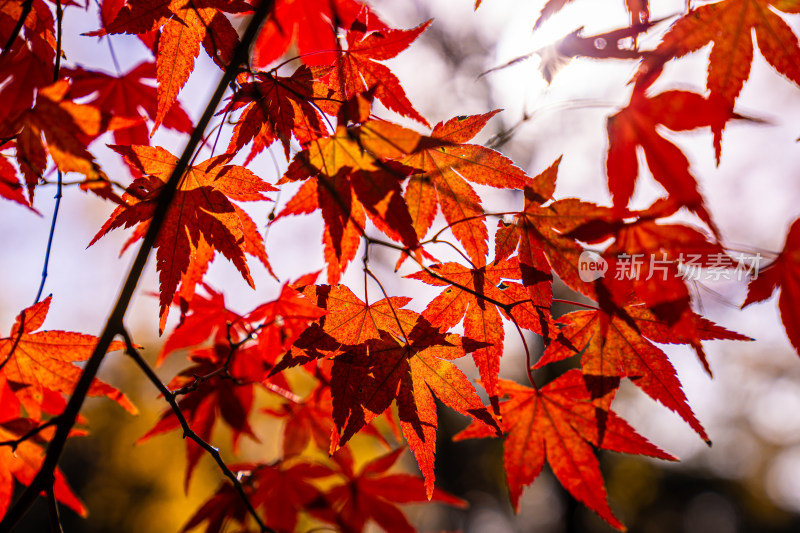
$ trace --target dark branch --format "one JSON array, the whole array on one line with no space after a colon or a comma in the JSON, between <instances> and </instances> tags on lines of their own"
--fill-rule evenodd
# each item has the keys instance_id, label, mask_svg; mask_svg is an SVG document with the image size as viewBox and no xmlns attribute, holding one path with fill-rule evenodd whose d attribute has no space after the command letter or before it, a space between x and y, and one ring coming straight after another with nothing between
<instances>
[{"instance_id":1,"label":"dark branch","mask_svg":"<svg viewBox=\"0 0 800 533\"><path fill-rule=\"evenodd\" d=\"M189 438L195 442L213 458L225 476L230 480L241 497L250 514L257 523L262 533L278 533L265 525L253 506L240 481L223 460L218 449L212 446L193 431L189 425L176 399L176 395L170 391L155 373L148 363L143 359L134 346L127 332L123 328L122 335L126 344L126 352L135 362L147 377L165 398L179 422L183 431L183 438Z\"/></svg>"},{"instance_id":2,"label":"dark branch","mask_svg":"<svg viewBox=\"0 0 800 533\"><path fill-rule=\"evenodd\" d=\"M233 57L188 142L160 196L147 231L116 303L108 319L95 349L86 364L79 380L57 425L57 431L49 446L41 468L30 484L0 523L0 533L9 533L29 509L40 493L50 485L66 441L80 411L92 383L102 363L105 354L115 337L123 332L123 320L146 263L187 166L203 137L205 131L229 85L239 71L239 66L248 60L250 47L262 23L275 4L273 0L266 0L258 4Z\"/></svg>"}]
</instances>

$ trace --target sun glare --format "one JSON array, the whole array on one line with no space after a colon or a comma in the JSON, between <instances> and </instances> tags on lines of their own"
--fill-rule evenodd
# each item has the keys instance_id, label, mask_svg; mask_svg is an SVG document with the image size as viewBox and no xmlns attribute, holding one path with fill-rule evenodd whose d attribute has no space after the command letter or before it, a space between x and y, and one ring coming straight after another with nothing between
<instances>
[{"instance_id":1,"label":"sun glare","mask_svg":"<svg viewBox=\"0 0 800 533\"><path fill-rule=\"evenodd\" d=\"M494 63L487 66L488 75L493 77L504 97L509 97L504 101L519 101L531 98L532 94L545 92L550 87L584 87L591 82L594 74L590 61L565 58L557 68L553 68L558 61L555 47L561 39L581 28L584 36L601 33L627 25L630 21L621 1L619 9L609 9L607 4L597 2L577 0L568 4L558 13L544 22L535 31L531 31L545 2L522 2L514 6L515 14L508 18L497 45ZM552 81L548 84L542 71L549 69L553 75ZM507 4L502 9L511 9Z\"/></svg>"}]
</instances>

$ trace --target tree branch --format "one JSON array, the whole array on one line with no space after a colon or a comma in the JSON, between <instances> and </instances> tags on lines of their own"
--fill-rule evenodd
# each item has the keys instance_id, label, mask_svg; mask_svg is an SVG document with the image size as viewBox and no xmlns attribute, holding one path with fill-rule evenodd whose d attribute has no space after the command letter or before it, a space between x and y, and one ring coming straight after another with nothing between
<instances>
[{"instance_id":1,"label":"tree branch","mask_svg":"<svg viewBox=\"0 0 800 533\"><path fill-rule=\"evenodd\" d=\"M235 51L234 55L189 140L160 196L147 231L118 298L95 348L87 363L63 413L59 418L56 433L48 448L41 469L17 501L10 509L0 524L0 533L9 533L27 512L40 493L52 484L53 476L71 429L74 425L90 387L102 363L105 354L114 338L123 332L123 320L146 263L183 175L205 131L230 83L234 80L240 66L248 60L250 46L267 15L273 8L274 0L266 0L259 3Z\"/></svg>"},{"instance_id":2,"label":"tree branch","mask_svg":"<svg viewBox=\"0 0 800 533\"><path fill-rule=\"evenodd\" d=\"M121 334L126 344L126 352L135 362L153 385L158 389L170 406L181 426L184 438L189 438L195 442L213 458L225 476L230 479L243 501L249 512L258 525L262 533L278 533L265 525L253 506L240 481L223 460L217 448L212 446L193 431L189 425L176 399L176 395L169 390L146 361L141 356L135 348L127 331L123 329Z\"/></svg>"}]
</instances>

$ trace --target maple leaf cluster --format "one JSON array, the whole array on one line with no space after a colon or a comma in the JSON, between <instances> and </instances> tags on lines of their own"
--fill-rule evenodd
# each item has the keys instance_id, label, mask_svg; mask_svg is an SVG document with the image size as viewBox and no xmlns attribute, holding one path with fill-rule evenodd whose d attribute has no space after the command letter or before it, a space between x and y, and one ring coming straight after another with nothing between
<instances>
[{"instance_id":1,"label":"maple leaf cluster","mask_svg":"<svg viewBox=\"0 0 800 533\"><path fill-rule=\"evenodd\" d=\"M85 420L69 421L67 398L80 389L81 361L99 361L105 351L126 349L170 404L142 441L178 429L186 436L186 489L202 456L210 453L228 478L183 527L217 533L235 521L244 530L291 532L310 519L347 532L361 531L371 520L388 531L416 531L397 505L427 500L462 507L466 502L436 488L437 400L470 421L456 439L502 438L505 473L513 506L547 463L564 488L614 527L625 528L610 506L596 454L601 449L673 460L613 411L612 405L623 379L680 416L706 443L711 439L693 410L662 344L687 344L711 373L701 342L715 339L750 340L697 314L686 275L688 256L703 270L730 256L684 152L665 133L710 128L718 164L725 128L731 120L749 120L734 110L754 57L753 34L763 57L781 75L800 86L800 47L784 15L800 13L797 3L784 0L721 0L693 8L675 18L652 49L639 50L637 37L657 29L646 0L626 0L631 25L596 36L572 33L555 46L561 56L638 61L628 103L607 119L606 177L612 200L610 207L555 195L561 158L533 177L500 152L473 141L499 111L456 117L430 125L387 64L424 34L432 20L410 29L393 28L360 0L235 0L102 0L99 27L85 38L113 41L115 34L136 34L153 58L116 75L78 65L61 65L62 5L36 0L0 2L0 100L0 196L34 211L34 192L52 174L80 173L80 187L113 204L113 211L89 245L115 230L131 229L123 250L137 243L154 249L159 285L158 326L167 335L155 365L182 351L191 364L162 384L116 316L108 328L125 342L57 330L40 331L52 299L48 297L23 310L0 346L0 518L11 507L15 481L45 492L37 477L60 434L85 435ZM217 253L232 263L249 287L277 276L268 258L264 226L282 228L288 216L313 215L322 219L321 249L327 284L314 272L282 285L279 296L242 315L228 308L224 295L203 281ZM202 49L228 78L230 94L216 116L230 137L224 149L210 136L200 149L180 156L150 141L161 127L202 135L178 100ZM783 251L750 284L745 306L768 298L780 287L779 309L791 343L800 351L800 319L792 304L798 298L800 225L793 223ZM216 427L226 425L234 453L243 437L260 442L255 415L281 420L281 457L228 466L212 443ZM665 65L710 44L705 95L684 90L653 91ZM430 302L388 292L368 264L374 247L391 250L409 278L441 290ZM508 331L520 336L526 353L525 386L499 376ZM109 179L90 147L104 138L130 171L130 183ZM582 269L588 249L613 272L624 272L633 257L659 258L632 275L587 277ZM645 166L665 194L643 210L629 205ZM278 143L286 161L286 171L268 181L252 162ZM49 473L52 497L80 513L86 511L57 468ZM481 194L484 187L520 192L505 213L487 213ZM281 190L294 192L263 224L239 204L272 202ZM133 414L137 408L113 386L92 379L82 395L107 396ZM362 250L364 292L340 282ZM573 291L572 312L554 315L557 279ZM407 446L423 477L389 472ZM385 450L367 460L354 456L349 443L358 436ZM536 371L568 359L572 369L539 386ZM238 27L261 8L267 12L257 36ZM570 0L549 0L534 27L558 13ZM376 104L405 119L404 126L378 115ZM481 378L472 381L462 368L469 357ZM535 355L527 339L539 335L545 350ZM237 58L255 36L249 61L240 65ZM456 260L439 261L444 246L457 252ZM695 224L674 222L677 213L693 215ZM172 308L179 312L178 325L168 328ZM248 256L264 267L252 271Z\"/></svg>"}]
</instances>

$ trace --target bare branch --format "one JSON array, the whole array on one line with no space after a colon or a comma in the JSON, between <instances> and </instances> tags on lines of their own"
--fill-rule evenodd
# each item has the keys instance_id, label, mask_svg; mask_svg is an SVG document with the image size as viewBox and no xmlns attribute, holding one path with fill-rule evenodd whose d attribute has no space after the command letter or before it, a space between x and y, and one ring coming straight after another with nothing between
<instances>
[{"instance_id":1,"label":"bare branch","mask_svg":"<svg viewBox=\"0 0 800 533\"><path fill-rule=\"evenodd\" d=\"M240 481L223 460L217 448L212 446L193 431L189 425L176 399L176 395L170 391L155 373L151 366L145 361L136 349L127 331L123 329L121 334L126 344L126 353L132 358L149 380L159 391L169 404L181 426L184 438L189 438L195 442L213 458L225 476L230 479L243 501L249 512L258 525L262 533L278 533L265 525L253 506Z\"/></svg>"}]
</instances>

